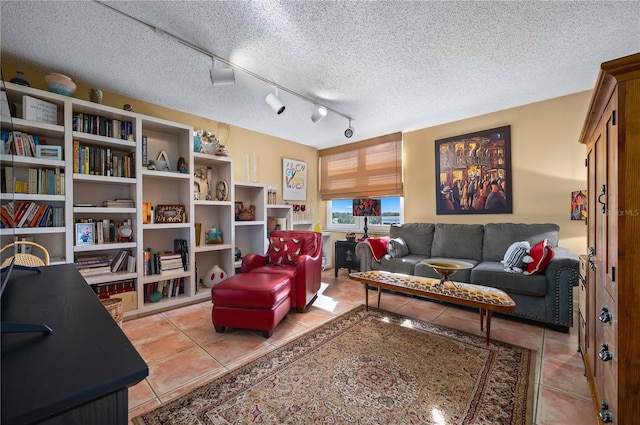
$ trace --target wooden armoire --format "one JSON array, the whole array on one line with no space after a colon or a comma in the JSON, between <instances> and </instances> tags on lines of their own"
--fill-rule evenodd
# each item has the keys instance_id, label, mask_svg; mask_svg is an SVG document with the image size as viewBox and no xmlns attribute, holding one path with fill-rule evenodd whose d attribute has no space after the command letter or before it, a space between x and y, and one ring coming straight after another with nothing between
<instances>
[{"instance_id":1,"label":"wooden armoire","mask_svg":"<svg viewBox=\"0 0 640 425\"><path fill-rule=\"evenodd\" d=\"M591 387L595 411L601 423L625 424L640 424L640 53L603 63L600 71L579 141L586 145L588 166L588 266L586 270L586 325L584 355L587 376Z\"/></svg>"}]
</instances>

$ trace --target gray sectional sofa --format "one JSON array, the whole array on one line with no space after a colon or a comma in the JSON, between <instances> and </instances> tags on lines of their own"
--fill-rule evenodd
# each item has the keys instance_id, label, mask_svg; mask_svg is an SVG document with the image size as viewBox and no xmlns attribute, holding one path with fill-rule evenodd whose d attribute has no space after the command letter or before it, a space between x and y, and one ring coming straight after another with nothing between
<instances>
[{"instance_id":1,"label":"gray sectional sofa","mask_svg":"<svg viewBox=\"0 0 640 425\"><path fill-rule=\"evenodd\" d=\"M499 288L509 294L516 303L516 309L511 315L542 322L552 329L567 332L573 324L573 305L572 288L578 283L579 260L577 254L558 246L559 225L549 224L492 223L483 225L475 224L410 223L402 225L391 225L389 238L400 238L407 244L409 254L397 257L385 256L378 262L373 257L369 245L361 242L356 245L356 254L360 260L360 271L379 270L435 278L439 277L432 268L421 261L428 258L462 260L473 264L474 268L460 271L453 275L452 280ZM532 246L547 238L555 256L542 274L529 275L506 272L501 262L507 249L514 242L529 241Z\"/></svg>"}]
</instances>

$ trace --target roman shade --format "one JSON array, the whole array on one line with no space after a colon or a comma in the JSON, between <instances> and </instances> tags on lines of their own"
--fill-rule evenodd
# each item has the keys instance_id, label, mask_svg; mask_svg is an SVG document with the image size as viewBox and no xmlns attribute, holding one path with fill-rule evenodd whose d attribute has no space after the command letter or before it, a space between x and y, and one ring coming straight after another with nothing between
<instances>
[{"instance_id":1,"label":"roman shade","mask_svg":"<svg viewBox=\"0 0 640 425\"><path fill-rule=\"evenodd\" d=\"M396 133L350 144L319 150L320 168L320 194L322 200L403 196L402 159L402 133Z\"/></svg>"}]
</instances>

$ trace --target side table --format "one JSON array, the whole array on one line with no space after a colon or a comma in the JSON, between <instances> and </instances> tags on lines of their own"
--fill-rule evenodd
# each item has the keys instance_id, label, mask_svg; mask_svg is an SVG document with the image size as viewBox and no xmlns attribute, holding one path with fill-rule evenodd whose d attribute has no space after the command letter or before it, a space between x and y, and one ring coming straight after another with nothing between
<instances>
[{"instance_id":1,"label":"side table","mask_svg":"<svg viewBox=\"0 0 640 425\"><path fill-rule=\"evenodd\" d=\"M360 261L355 252L355 248L358 242L356 241L348 241L343 239L335 241L335 277L337 277L339 268L347 268L350 274L352 270L359 271Z\"/></svg>"}]
</instances>

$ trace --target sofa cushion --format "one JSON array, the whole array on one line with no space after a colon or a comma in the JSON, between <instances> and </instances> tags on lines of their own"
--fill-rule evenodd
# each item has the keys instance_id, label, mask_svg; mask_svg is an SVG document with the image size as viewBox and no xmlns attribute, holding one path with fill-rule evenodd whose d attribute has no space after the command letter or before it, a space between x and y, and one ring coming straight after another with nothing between
<instances>
[{"instance_id":1,"label":"sofa cushion","mask_svg":"<svg viewBox=\"0 0 640 425\"><path fill-rule=\"evenodd\" d=\"M528 264L527 263L525 274L540 274L544 272L548 265L554 257L554 252L552 248L548 246L548 239L544 239L544 240L535 245L530 251L530 254L534 261Z\"/></svg>"},{"instance_id":2,"label":"sofa cushion","mask_svg":"<svg viewBox=\"0 0 640 425\"><path fill-rule=\"evenodd\" d=\"M431 256L431 249L435 227L433 223L408 223L401 225L390 225L389 236L391 238L402 238L406 243L409 250L410 254L414 254L429 257Z\"/></svg>"},{"instance_id":3,"label":"sofa cushion","mask_svg":"<svg viewBox=\"0 0 640 425\"><path fill-rule=\"evenodd\" d=\"M418 264L427 257L420 255L409 254L405 256L395 258L387 255L381 259L380 263L372 262L372 269L412 275L417 264Z\"/></svg>"},{"instance_id":4,"label":"sofa cushion","mask_svg":"<svg viewBox=\"0 0 640 425\"><path fill-rule=\"evenodd\" d=\"M415 267L414 275L418 276L427 277L441 280L442 276L435 272L433 268L422 262L419 262ZM459 282L468 283L470 282L470 277L471 269L464 269L458 271L451 276L450 280ZM467 262L475 266L478 264L478 261L471 259L455 259ZM440 260L444 261L451 260L451 258L446 258L432 257L431 260Z\"/></svg>"},{"instance_id":5,"label":"sofa cushion","mask_svg":"<svg viewBox=\"0 0 640 425\"><path fill-rule=\"evenodd\" d=\"M406 243L403 238L397 237L399 238L394 238L389 240L387 247L387 252L392 258L396 258L405 256L409 254L409 249Z\"/></svg>"},{"instance_id":6,"label":"sofa cushion","mask_svg":"<svg viewBox=\"0 0 640 425\"><path fill-rule=\"evenodd\" d=\"M511 223L489 223L484 226L484 233L482 249L482 261L492 261L497 262L501 260L508 247L513 243L519 241L528 241L532 247L542 240L549 239L549 245L553 247L557 246L559 226L555 224L533 224Z\"/></svg>"},{"instance_id":7,"label":"sofa cushion","mask_svg":"<svg viewBox=\"0 0 640 425\"><path fill-rule=\"evenodd\" d=\"M452 259L472 259L480 262L482 258L483 240L483 225L475 224L450 224L436 223L435 228L433 242L431 249L431 257L440 257ZM498 259L502 258L503 251Z\"/></svg>"},{"instance_id":8,"label":"sofa cushion","mask_svg":"<svg viewBox=\"0 0 640 425\"><path fill-rule=\"evenodd\" d=\"M499 262L481 262L475 268L471 270L471 282L475 284L493 287L500 289L508 293L513 293L531 296L537 296L542 297L546 295L546 277L543 275L528 275L517 273L511 273L504 271L504 266Z\"/></svg>"}]
</instances>

